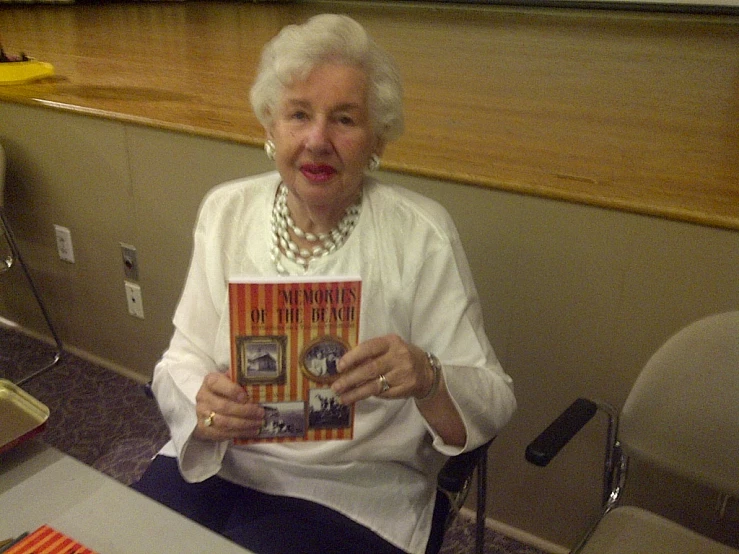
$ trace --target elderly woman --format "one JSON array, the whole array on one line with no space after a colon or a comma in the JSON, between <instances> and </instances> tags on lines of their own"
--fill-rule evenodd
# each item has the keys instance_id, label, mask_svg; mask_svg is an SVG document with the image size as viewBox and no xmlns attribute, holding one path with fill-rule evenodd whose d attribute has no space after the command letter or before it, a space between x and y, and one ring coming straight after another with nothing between
<instances>
[{"instance_id":1,"label":"elderly woman","mask_svg":"<svg viewBox=\"0 0 739 554\"><path fill-rule=\"evenodd\" d=\"M137 488L255 552L344 553L425 552L434 511L436 474L448 456L475 448L494 436L516 409L511 381L501 368L484 333L480 305L457 231L445 210L435 202L397 186L381 184L364 173L377 168L384 146L402 132L401 84L395 67L359 24L346 16L320 15L299 26L288 26L266 46L250 99L267 135L265 149L278 171L225 184L211 191L203 202L194 233L194 252L185 287L174 317L175 333L154 374L153 389L173 437L144 475ZM360 343L340 358L332 388L342 404L355 406L355 431L353 440L235 445L232 439L255 437L264 422L265 410L229 379L229 324L226 283L231 275L280 275L361 275L363 286Z\"/></svg>"}]
</instances>

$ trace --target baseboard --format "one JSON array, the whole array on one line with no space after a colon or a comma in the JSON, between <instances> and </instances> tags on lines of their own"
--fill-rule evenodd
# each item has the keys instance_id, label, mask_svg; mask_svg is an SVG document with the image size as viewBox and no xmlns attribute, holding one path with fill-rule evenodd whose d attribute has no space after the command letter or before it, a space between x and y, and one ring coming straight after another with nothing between
<instances>
[{"instance_id":1,"label":"baseboard","mask_svg":"<svg viewBox=\"0 0 739 554\"><path fill-rule=\"evenodd\" d=\"M68 352L79 358L96 365L103 367L142 384L148 382L149 379L139 373L110 361L68 344L64 342L63 347L64 351ZM7 327L31 337L35 339L55 347L55 342L49 337L26 328L12 321L0 316L0 325Z\"/></svg>"},{"instance_id":2,"label":"baseboard","mask_svg":"<svg viewBox=\"0 0 739 554\"><path fill-rule=\"evenodd\" d=\"M528 532L491 518L486 518L485 524L486 528L492 529L494 531L522 543L539 549L552 554L569 554L570 549L564 547L541 538ZM463 507L460 512L463 517L474 521L476 516L475 512L469 508Z\"/></svg>"}]
</instances>

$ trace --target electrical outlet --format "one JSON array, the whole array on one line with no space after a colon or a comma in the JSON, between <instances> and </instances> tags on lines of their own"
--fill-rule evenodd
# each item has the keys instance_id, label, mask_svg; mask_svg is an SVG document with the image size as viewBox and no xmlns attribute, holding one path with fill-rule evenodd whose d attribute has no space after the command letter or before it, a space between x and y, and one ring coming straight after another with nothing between
<instances>
[{"instance_id":1,"label":"electrical outlet","mask_svg":"<svg viewBox=\"0 0 739 554\"><path fill-rule=\"evenodd\" d=\"M70 230L68 228L55 224L54 227L55 231L58 254L61 260L71 263L75 263L74 253L72 239Z\"/></svg>"},{"instance_id":2,"label":"electrical outlet","mask_svg":"<svg viewBox=\"0 0 739 554\"><path fill-rule=\"evenodd\" d=\"M126 280L133 281L138 281L139 277L139 272L135 247L124 243L120 243L122 255L124 275Z\"/></svg>"},{"instance_id":3,"label":"electrical outlet","mask_svg":"<svg viewBox=\"0 0 739 554\"><path fill-rule=\"evenodd\" d=\"M142 298L141 287L137 284L124 281L125 290L128 309L128 313L133 316L144 319L144 311Z\"/></svg>"}]
</instances>

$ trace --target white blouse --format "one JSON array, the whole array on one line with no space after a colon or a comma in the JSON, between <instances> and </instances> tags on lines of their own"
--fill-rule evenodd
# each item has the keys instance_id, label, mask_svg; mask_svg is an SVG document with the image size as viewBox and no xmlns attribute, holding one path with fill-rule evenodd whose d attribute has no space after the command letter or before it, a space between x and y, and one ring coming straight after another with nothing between
<instances>
[{"instance_id":1,"label":"white blouse","mask_svg":"<svg viewBox=\"0 0 739 554\"><path fill-rule=\"evenodd\" d=\"M174 317L175 331L170 344L154 371L153 389L171 432L171 441L161 450L164 455L177 456L185 480L198 482L216 474L230 481L271 494L293 496L324 504L359 522L403 550L424 553L433 514L436 475L448 456L472 449L493 437L508 422L516 406L511 379L502 369L485 334L480 304L458 233L448 213L438 203L400 187L366 180L359 223L345 243L338 251L311 262L308 272L284 259L283 263L292 274L337 275L360 275L363 283L360 341L392 333L438 356L443 366L444 381L466 427L467 443L462 449L444 444L419 412L413 399L393 400L370 398L356 404L354 439L345 440L235 446L229 442L208 442L191 438L197 423L194 407L196 394L208 372L228 370L230 354L227 280L234 275L278 275L270 256L271 240L270 215L280 177L275 172L230 182L213 189L203 200L194 233L194 249L188 277Z\"/></svg>"}]
</instances>

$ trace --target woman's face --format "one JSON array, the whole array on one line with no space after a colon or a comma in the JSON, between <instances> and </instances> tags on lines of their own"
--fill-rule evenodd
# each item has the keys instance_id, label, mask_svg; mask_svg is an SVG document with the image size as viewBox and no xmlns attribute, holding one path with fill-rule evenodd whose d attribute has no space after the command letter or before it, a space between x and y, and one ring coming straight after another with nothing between
<instances>
[{"instance_id":1,"label":"woman's face","mask_svg":"<svg viewBox=\"0 0 739 554\"><path fill-rule=\"evenodd\" d=\"M272 126L267 133L276 145L276 167L296 200L308 208L322 208L341 212L354 202L362 185L363 173L373 153L381 154L381 145L374 135L369 114L367 77L362 70L354 66L337 63L322 63L314 68L304 80L296 80L286 88L277 104Z\"/></svg>"}]
</instances>

